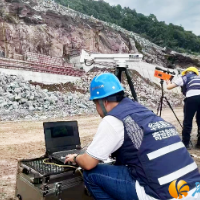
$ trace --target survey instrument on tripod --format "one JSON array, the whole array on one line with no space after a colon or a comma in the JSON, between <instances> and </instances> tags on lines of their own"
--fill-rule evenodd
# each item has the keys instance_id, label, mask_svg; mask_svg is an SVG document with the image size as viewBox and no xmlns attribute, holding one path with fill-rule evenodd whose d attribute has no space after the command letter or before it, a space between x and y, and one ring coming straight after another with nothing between
<instances>
[{"instance_id":1,"label":"survey instrument on tripod","mask_svg":"<svg viewBox=\"0 0 200 200\"><path fill-rule=\"evenodd\" d=\"M173 109L170 103L166 97L164 95L164 91L163 86L164 80L172 80L174 76L175 75L176 75L174 71L171 71L167 70L157 67L156 66L154 76L158 78L160 78L161 90L161 95L157 110L157 115L161 116L163 105L163 99L165 99L165 100L179 123L182 128L183 128L181 123Z\"/></svg>"},{"instance_id":2,"label":"survey instrument on tripod","mask_svg":"<svg viewBox=\"0 0 200 200\"><path fill-rule=\"evenodd\" d=\"M173 71L171 72L170 70L166 70L158 67L156 67L154 72L154 76L163 80L172 80L174 78L175 72Z\"/></svg>"}]
</instances>

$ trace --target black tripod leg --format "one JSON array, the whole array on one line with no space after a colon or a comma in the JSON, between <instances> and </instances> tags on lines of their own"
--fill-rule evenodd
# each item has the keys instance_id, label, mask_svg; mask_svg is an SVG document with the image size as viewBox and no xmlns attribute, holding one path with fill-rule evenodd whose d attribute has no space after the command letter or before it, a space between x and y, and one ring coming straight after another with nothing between
<instances>
[{"instance_id":1,"label":"black tripod leg","mask_svg":"<svg viewBox=\"0 0 200 200\"><path fill-rule=\"evenodd\" d=\"M163 95L161 96L160 107L160 118L161 116L163 104Z\"/></svg>"},{"instance_id":2,"label":"black tripod leg","mask_svg":"<svg viewBox=\"0 0 200 200\"><path fill-rule=\"evenodd\" d=\"M164 97L168 105L174 114L174 115L182 128L183 128L183 127L180 121L174 111L170 103L167 99L168 98Z\"/></svg>"},{"instance_id":3,"label":"black tripod leg","mask_svg":"<svg viewBox=\"0 0 200 200\"><path fill-rule=\"evenodd\" d=\"M134 87L133 83L129 74L128 69L125 69L125 73L127 78L128 84L129 84L132 95L135 101L138 101L136 93Z\"/></svg>"},{"instance_id":4,"label":"black tripod leg","mask_svg":"<svg viewBox=\"0 0 200 200\"><path fill-rule=\"evenodd\" d=\"M174 115L179 123L181 127L182 129L183 127L180 121L174 111L170 103L167 99L168 98L164 97L168 105L174 114ZM190 143L193 148L193 144L190 139Z\"/></svg>"},{"instance_id":5,"label":"black tripod leg","mask_svg":"<svg viewBox=\"0 0 200 200\"><path fill-rule=\"evenodd\" d=\"M162 100L162 96L159 101L157 111L157 116L159 114L161 102Z\"/></svg>"},{"instance_id":6,"label":"black tripod leg","mask_svg":"<svg viewBox=\"0 0 200 200\"><path fill-rule=\"evenodd\" d=\"M157 111L157 116L159 112L159 108L160 110L160 115L159 116L161 117L162 108L163 104L163 99L164 95L163 84L164 80L161 79L160 81L161 87L161 96L159 104Z\"/></svg>"},{"instance_id":7,"label":"black tripod leg","mask_svg":"<svg viewBox=\"0 0 200 200\"><path fill-rule=\"evenodd\" d=\"M119 69L121 68L116 68L115 73L115 75L119 80L121 83L122 71Z\"/></svg>"}]
</instances>

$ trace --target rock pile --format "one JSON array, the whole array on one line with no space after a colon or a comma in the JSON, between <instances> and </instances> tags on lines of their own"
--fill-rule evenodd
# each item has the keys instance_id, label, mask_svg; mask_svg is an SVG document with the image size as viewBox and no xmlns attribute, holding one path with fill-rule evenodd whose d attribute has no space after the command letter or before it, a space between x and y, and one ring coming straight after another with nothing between
<instances>
[{"instance_id":1,"label":"rock pile","mask_svg":"<svg viewBox=\"0 0 200 200\"><path fill-rule=\"evenodd\" d=\"M48 91L47 89L43 89L38 85L33 85L23 79L22 77L18 76L0 74L0 120L18 120L22 119L33 120L41 120L49 118L56 118L69 116L83 114L95 113L96 111L94 104L90 101L88 101L89 97L89 86L92 79L97 75L103 72L107 72L112 70L97 70L95 71L86 73L79 81L75 82L73 86L63 93L59 91ZM161 95L161 91L158 85L149 82L134 71L131 71L131 77L133 77L134 86L140 103L145 106L151 108L157 108L159 100ZM169 99L172 106L177 106L182 105L182 95L179 94L167 93L164 95ZM122 83L125 89L127 94L131 97L131 93L125 77L122 77ZM164 106L168 105L163 101Z\"/></svg>"},{"instance_id":2,"label":"rock pile","mask_svg":"<svg viewBox=\"0 0 200 200\"><path fill-rule=\"evenodd\" d=\"M134 83L134 87L137 94L138 100L141 104L147 107L152 108L157 108L161 95L161 87L158 85L149 81L148 79L143 78L140 74L135 71L130 70L130 74L132 78L132 82ZM97 72L90 72L88 73L75 83L77 89L81 89L85 91L86 95L89 91L89 87L90 83L93 78L94 77L99 74L103 72L99 70L95 71ZM166 92L168 93L165 93L165 96L169 101L172 106L178 106L182 105L183 98L182 94L171 93ZM122 84L128 96L132 98L132 94L131 93L130 88L127 82L126 77L122 76ZM104 72L115 72L109 69L107 70L102 71ZM167 106L166 100L165 102L164 100L162 105Z\"/></svg>"},{"instance_id":3,"label":"rock pile","mask_svg":"<svg viewBox=\"0 0 200 200\"><path fill-rule=\"evenodd\" d=\"M40 86L36 86L32 85L19 76L13 76L0 74L0 120L17 120L22 118L34 120L35 119L41 119L59 117L74 115L91 112L94 113L94 107L93 103L88 101L89 95L82 94L74 91L72 92L74 93L68 92L64 94L58 91L50 92L46 89L42 90Z\"/></svg>"}]
</instances>

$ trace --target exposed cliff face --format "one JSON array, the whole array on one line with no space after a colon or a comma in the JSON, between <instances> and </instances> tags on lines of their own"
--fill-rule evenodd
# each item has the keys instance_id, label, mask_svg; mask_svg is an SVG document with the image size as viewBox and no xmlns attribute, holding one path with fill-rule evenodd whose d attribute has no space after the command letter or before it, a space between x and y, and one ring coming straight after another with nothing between
<instances>
[{"instance_id":1,"label":"exposed cliff face","mask_svg":"<svg viewBox=\"0 0 200 200\"><path fill-rule=\"evenodd\" d=\"M134 53L141 52L144 56L144 61L157 64L162 66L166 66L170 64L177 65L181 67L193 64L200 66L199 59L195 60L183 55L178 54L165 51L160 47L142 38L136 34L125 30L121 28L82 14L57 4L52 1L32 0L25 1L19 0L1 0L0 5L0 54L4 55L9 58L15 58L26 54L26 52L32 52L39 53L55 57L62 57L67 63L71 57L80 55L80 50L84 49L90 52L111 53Z\"/></svg>"},{"instance_id":2,"label":"exposed cliff face","mask_svg":"<svg viewBox=\"0 0 200 200\"><path fill-rule=\"evenodd\" d=\"M117 52L128 52L132 50L137 51L134 49L134 41L132 41L115 31L110 30L99 23L82 19L75 17L75 18L57 13L46 8L46 12L42 11L35 11L33 5L38 5L33 3L27 4L20 2L16 3L12 2L13 3L4 2L3 11L1 19L2 22L0 26L1 33L0 42L1 47L9 58L13 58L13 54L24 54L27 52L35 52L57 57L63 57L67 59L71 56L79 54L81 49L85 49L92 52L112 53Z\"/></svg>"}]
</instances>

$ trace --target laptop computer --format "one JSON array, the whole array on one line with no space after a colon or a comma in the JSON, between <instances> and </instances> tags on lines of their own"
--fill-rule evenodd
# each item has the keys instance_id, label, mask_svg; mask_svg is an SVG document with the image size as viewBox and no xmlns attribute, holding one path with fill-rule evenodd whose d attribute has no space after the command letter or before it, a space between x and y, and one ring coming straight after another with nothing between
<instances>
[{"instance_id":1,"label":"laptop computer","mask_svg":"<svg viewBox=\"0 0 200 200\"><path fill-rule=\"evenodd\" d=\"M59 121L55 122L45 122L43 123L45 139L46 153L47 156L54 159L55 160L64 164L65 158L66 155L71 154L81 154L85 153L86 149L82 149L81 146L78 128L78 122L76 121Z\"/></svg>"}]
</instances>

